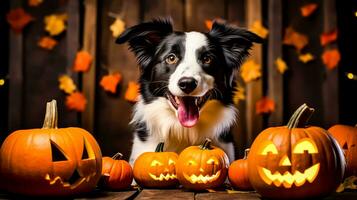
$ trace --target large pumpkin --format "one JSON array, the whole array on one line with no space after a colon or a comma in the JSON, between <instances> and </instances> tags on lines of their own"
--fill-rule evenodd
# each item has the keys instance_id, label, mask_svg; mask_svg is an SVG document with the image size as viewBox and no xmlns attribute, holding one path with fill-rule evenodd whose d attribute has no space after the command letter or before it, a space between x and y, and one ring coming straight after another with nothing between
<instances>
[{"instance_id":1,"label":"large pumpkin","mask_svg":"<svg viewBox=\"0 0 357 200\"><path fill-rule=\"evenodd\" d=\"M121 153L117 153L112 157L103 157L102 162L102 179L103 187L114 190L118 190L129 189L131 185L133 178L133 173L132 169L130 165L127 161L121 159L123 155Z\"/></svg>"},{"instance_id":2,"label":"large pumpkin","mask_svg":"<svg viewBox=\"0 0 357 200\"><path fill-rule=\"evenodd\" d=\"M90 133L80 128L57 128L57 110L56 101L47 103L46 114L43 127L42 129L37 129L19 130L14 132L5 139L0 152L1 160L0 169L2 185L5 190L13 193L27 195L58 196L79 194L88 192L94 189L101 175L102 159L100 149L96 141Z\"/></svg>"},{"instance_id":3,"label":"large pumpkin","mask_svg":"<svg viewBox=\"0 0 357 200\"><path fill-rule=\"evenodd\" d=\"M314 110L304 104L295 111L287 126L269 128L260 133L254 141L250 150L248 158L249 176L250 181L254 189L264 197L281 199L302 198L326 196L335 190L342 179L345 167L345 160L342 151L335 140L329 134L326 130L316 126L305 127L305 124L312 114Z\"/></svg>"},{"instance_id":4,"label":"large pumpkin","mask_svg":"<svg viewBox=\"0 0 357 200\"><path fill-rule=\"evenodd\" d=\"M249 180L248 169L248 160L247 160L249 149L247 149L246 148L244 157L243 159L239 159L233 162L232 163L229 167L228 176L230 182L233 187L242 190L251 190L253 189L251 185Z\"/></svg>"},{"instance_id":5,"label":"large pumpkin","mask_svg":"<svg viewBox=\"0 0 357 200\"><path fill-rule=\"evenodd\" d=\"M221 186L226 179L228 171L229 161L227 156L224 151L217 147L211 145L211 139L206 139L204 143L200 146L191 146L185 149L180 153L179 158L177 165L177 176L180 182L185 188L195 190L201 190L215 188Z\"/></svg>"},{"instance_id":6,"label":"large pumpkin","mask_svg":"<svg viewBox=\"0 0 357 200\"><path fill-rule=\"evenodd\" d=\"M342 148L343 149L346 160L347 165L346 166L346 170L345 177L354 176L352 175L357 176L357 124L355 127L351 126L343 125L336 125L327 130L334 136L334 137Z\"/></svg>"},{"instance_id":7,"label":"large pumpkin","mask_svg":"<svg viewBox=\"0 0 357 200\"><path fill-rule=\"evenodd\" d=\"M156 152L146 152L142 154L135 160L133 169L134 177L135 181L141 186L145 188L164 188L175 187L178 183L176 172L176 166L178 155L174 152L163 152L164 143L159 143L155 151Z\"/></svg>"}]
</instances>

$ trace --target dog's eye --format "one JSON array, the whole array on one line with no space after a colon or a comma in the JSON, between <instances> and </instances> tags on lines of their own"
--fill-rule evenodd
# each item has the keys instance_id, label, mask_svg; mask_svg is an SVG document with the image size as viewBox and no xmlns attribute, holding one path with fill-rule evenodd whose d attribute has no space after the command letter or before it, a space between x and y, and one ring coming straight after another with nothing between
<instances>
[{"instance_id":1,"label":"dog's eye","mask_svg":"<svg viewBox=\"0 0 357 200\"><path fill-rule=\"evenodd\" d=\"M172 65L170 64L174 64L178 62L178 60L177 56L173 54L169 54L166 58L166 60L165 58L166 63Z\"/></svg>"},{"instance_id":2,"label":"dog's eye","mask_svg":"<svg viewBox=\"0 0 357 200\"><path fill-rule=\"evenodd\" d=\"M212 58L209 56L205 55L204 57L203 55L202 62L204 64L210 64L212 62Z\"/></svg>"}]
</instances>

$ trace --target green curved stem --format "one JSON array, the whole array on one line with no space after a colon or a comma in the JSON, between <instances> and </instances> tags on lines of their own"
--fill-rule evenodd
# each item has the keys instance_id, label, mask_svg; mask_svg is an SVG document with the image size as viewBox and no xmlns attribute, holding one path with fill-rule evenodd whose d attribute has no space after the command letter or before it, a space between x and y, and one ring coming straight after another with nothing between
<instances>
[{"instance_id":1,"label":"green curved stem","mask_svg":"<svg viewBox=\"0 0 357 200\"><path fill-rule=\"evenodd\" d=\"M163 152L164 143L162 142L160 142L157 146L155 152Z\"/></svg>"},{"instance_id":2,"label":"green curved stem","mask_svg":"<svg viewBox=\"0 0 357 200\"><path fill-rule=\"evenodd\" d=\"M204 142L200 147L202 149L211 149L211 146L212 140L208 138L206 138Z\"/></svg>"}]
</instances>

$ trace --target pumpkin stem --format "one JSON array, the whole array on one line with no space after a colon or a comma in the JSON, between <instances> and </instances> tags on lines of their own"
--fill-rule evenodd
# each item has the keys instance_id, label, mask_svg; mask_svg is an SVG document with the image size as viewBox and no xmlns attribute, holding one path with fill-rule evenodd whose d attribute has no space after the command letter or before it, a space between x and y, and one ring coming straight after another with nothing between
<instances>
[{"instance_id":1,"label":"pumpkin stem","mask_svg":"<svg viewBox=\"0 0 357 200\"><path fill-rule=\"evenodd\" d=\"M248 156L248 154L250 150L250 148L247 148L246 150L245 148L244 155L243 159L246 160Z\"/></svg>"},{"instance_id":2,"label":"pumpkin stem","mask_svg":"<svg viewBox=\"0 0 357 200\"><path fill-rule=\"evenodd\" d=\"M204 142L200 147L200 148L204 150L205 149L211 149L211 146L212 140L208 138L206 138Z\"/></svg>"},{"instance_id":3,"label":"pumpkin stem","mask_svg":"<svg viewBox=\"0 0 357 200\"><path fill-rule=\"evenodd\" d=\"M123 154L122 154L119 152L115 154L112 158L112 159L117 160L121 160L123 156Z\"/></svg>"},{"instance_id":4,"label":"pumpkin stem","mask_svg":"<svg viewBox=\"0 0 357 200\"><path fill-rule=\"evenodd\" d=\"M164 143L162 142L160 142L157 146L155 152L163 152Z\"/></svg>"},{"instance_id":5,"label":"pumpkin stem","mask_svg":"<svg viewBox=\"0 0 357 200\"><path fill-rule=\"evenodd\" d=\"M314 111L314 109L309 107L305 104L303 104L296 110L290 119L287 126L288 126L289 129L296 128L300 128L305 127L306 124L311 117Z\"/></svg>"},{"instance_id":6,"label":"pumpkin stem","mask_svg":"<svg viewBox=\"0 0 357 200\"><path fill-rule=\"evenodd\" d=\"M57 107L57 103L56 100L52 100L51 102L47 102L46 107L45 119L44 120L43 127L41 128L46 129L57 129L58 117Z\"/></svg>"}]
</instances>

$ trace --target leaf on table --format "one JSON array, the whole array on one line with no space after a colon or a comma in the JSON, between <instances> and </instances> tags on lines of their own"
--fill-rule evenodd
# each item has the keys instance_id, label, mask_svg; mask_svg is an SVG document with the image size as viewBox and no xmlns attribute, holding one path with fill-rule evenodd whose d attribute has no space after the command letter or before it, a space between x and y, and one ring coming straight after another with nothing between
<instances>
[{"instance_id":1,"label":"leaf on table","mask_svg":"<svg viewBox=\"0 0 357 200\"><path fill-rule=\"evenodd\" d=\"M125 23L122 19L118 18L111 24L110 29L112 32L113 37L117 38L125 29Z\"/></svg>"},{"instance_id":2,"label":"leaf on table","mask_svg":"<svg viewBox=\"0 0 357 200\"><path fill-rule=\"evenodd\" d=\"M80 92L74 92L72 93L66 97L66 107L70 110L74 110L79 112L83 112L85 109L87 102L87 100L84 95Z\"/></svg>"},{"instance_id":3,"label":"leaf on table","mask_svg":"<svg viewBox=\"0 0 357 200\"><path fill-rule=\"evenodd\" d=\"M91 55L91 54L84 50L77 52L76 56L74 61L73 70L77 72L87 72L89 69L91 65L93 58Z\"/></svg>"},{"instance_id":4,"label":"leaf on table","mask_svg":"<svg viewBox=\"0 0 357 200\"><path fill-rule=\"evenodd\" d=\"M213 189L205 189L210 193L216 193L217 191Z\"/></svg>"},{"instance_id":5,"label":"leaf on table","mask_svg":"<svg viewBox=\"0 0 357 200\"><path fill-rule=\"evenodd\" d=\"M9 23L12 30L17 33L21 33L24 27L33 20L33 17L29 14L25 12L23 8L17 8L9 11L6 16L7 22Z\"/></svg>"},{"instance_id":6,"label":"leaf on table","mask_svg":"<svg viewBox=\"0 0 357 200\"><path fill-rule=\"evenodd\" d=\"M244 81L247 83L251 81L255 80L261 77L262 73L261 72L261 66L258 64L253 60L247 60L241 67L240 74Z\"/></svg>"},{"instance_id":7,"label":"leaf on table","mask_svg":"<svg viewBox=\"0 0 357 200\"><path fill-rule=\"evenodd\" d=\"M315 59L315 57L310 53L306 53L304 54L300 54L299 56L299 60L304 63L307 63Z\"/></svg>"},{"instance_id":8,"label":"leaf on table","mask_svg":"<svg viewBox=\"0 0 357 200\"><path fill-rule=\"evenodd\" d=\"M294 46L299 52L307 45L309 41L308 42L308 37L305 35L297 32L291 27L287 27L289 28L286 28L284 37L283 42L283 44L288 45Z\"/></svg>"},{"instance_id":9,"label":"leaf on table","mask_svg":"<svg viewBox=\"0 0 357 200\"><path fill-rule=\"evenodd\" d=\"M28 0L28 5L31 7L36 7L43 3L43 0Z\"/></svg>"},{"instance_id":10,"label":"leaf on table","mask_svg":"<svg viewBox=\"0 0 357 200\"><path fill-rule=\"evenodd\" d=\"M339 192L343 192L346 189L357 190L357 177L355 176L350 176L345 179L343 183L342 182L338 188L337 188L336 192L341 193Z\"/></svg>"},{"instance_id":11,"label":"leaf on table","mask_svg":"<svg viewBox=\"0 0 357 200\"><path fill-rule=\"evenodd\" d=\"M69 94L73 93L76 89L76 86L73 80L70 76L66 75L62 75L58 77L59 85L59 89L63 91L68 94Z\"/></svg>"},{"instance_id":12,"label":"leaf on table","mask_svg":"<svg viewBox=\"0 0 357 200\"><path fill-rule=\"evenodd\" d=\"M117 85L118 85L122 78L121 74L119 73L114 73L112 74L111 74L103 76L100 82L100 84L105 91L115 94L117 89Z\"/></svg>"},{"instance_id":13,"label":"leaf on table","mask_svg":"<svg viewBox=\"0 0 357 200\"><path fill-rule=\"evenodd\" d=\"M303 17L307 17L314 13L318 7L319 6L315 3L309 3L311 4L307 4L303 6L300 8L301 14Z\"/></svg>"},{"instance_id":14,"label":"leaf on table","mask_svg":"<svg viewBox=\"0 0 357 200\"><path fill-rule=\"evenodd\" d=\"M125 95L125 99L130 102L136 102L138 101L140 85L137 83L133 81L129 81L127 91L126 89Z\"/></svg>"},{"instance_id":15,"label":"leaf on table","mask_svg":"<svg viewBox=\"0 0 357 200\"><path fill-rule=\"evenodd\" d=\"M256 114L269 114L275 111L275 104L274 100L273 100L268 97L262 97L261 99L256 102Z\"/></svg>"},{"instance_id":16,"label":"leaf on table","mask_svg":"<svg viewBox=\"0 0 357 200\"><path fill-rule=\"evenodd\" d=\"M321 34L320 38L320 42L322 46L326 46L328 44L337 40L338 32L336 29L330 32L324 33Z\"/></svg>"},{"instance_id":17,"label":"leaf on table","mask_svg":"<svg viewBox=\"0 0 357 200\"><path fill-rule=\"evenodd\" d=\"M283 59L279 57L280 58L277 58L275 62L276 68L280 74L284 74L287 69L288 69L287 65Z\"/></svg>"},{"instance_id":18,"label":"leaf on table","mask_svg":"<svg viewBox=\"0 0 357 200\"><path fill-rule=\"evenodd\" d=\"M233 101L235 105L238 105L241 100L245 100L246 96L245 95L245 88L243 87L239 84L237 84L237 87L236 85L234 94L233 98Z\"/></svg>"},{"instance_id":19,"label":"leaf on table","mask_svg":"<svg viewBox=\"0 0 357 200\"><path fill-rule=\"evenodd\" d=\"M45 25L45 29L51 36L55 36L61 34L65 29L66 31L66 22L68 17L67 14L53 14L51 15L45 16L44 21Z\"/></svg>"},{"instance_id":20,"label":"leaf on table","mask_svg":"<svg viewBox=\"0 0 357 200\"><path fill-rule=\"evenodd\" d=\"M328 50L325 50L322 55L322 60L325 66L330 70L336 68L339 62L341 57L338 49L332 49Z\"/></svg>"},{"instance_id":21,"label":"leaf on table","mask_svg":"<svg viewBox=\"0 0 357 200\"><path fill-rule=\"evenodd\" d=\"M41 37L37 44L38 44L38 46L44 49L48 50L52 50L58 43L56 40L48 36L44 36L42 37Z\"/></svg>"},{"instance_id":22,"label":"leaf on table","mask_svg":"<svg viewBox=\"0 0 357 200\"><path fill-rule=\"evenodd\" d=\"M255 20L257 21L254 21L250 28L250 32L251 31L259 36L264 39L266 38L269 32L268 29L263 26L261 21L259 20Z\"/></svg>"}]
</instances>

